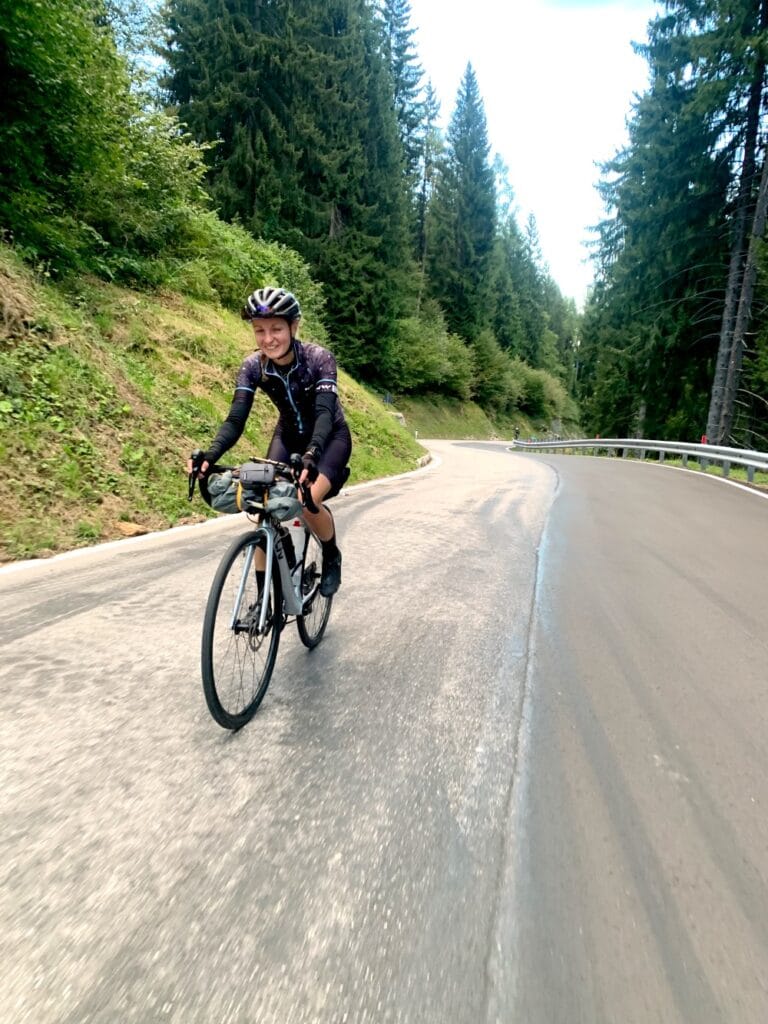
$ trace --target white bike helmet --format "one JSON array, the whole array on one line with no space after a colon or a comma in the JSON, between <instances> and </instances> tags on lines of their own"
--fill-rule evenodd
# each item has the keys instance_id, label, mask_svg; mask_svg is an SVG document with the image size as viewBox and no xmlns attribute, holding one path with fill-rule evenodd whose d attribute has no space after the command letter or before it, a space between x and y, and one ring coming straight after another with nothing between
<instances>
[{"instance_id":1,"label":"white bike helmet","mask_svg":"<svg viewBox=\"0 0 768 1024\"><path fill-rule=\"evenodd\" d=\"M248 297L242 314L244 319L248 320L278 317L285 319L290 323L300 318L301 314L301 307L295 296L290 292L282 288L269 286L256 290Z\"/></svg>"}]
</instances>

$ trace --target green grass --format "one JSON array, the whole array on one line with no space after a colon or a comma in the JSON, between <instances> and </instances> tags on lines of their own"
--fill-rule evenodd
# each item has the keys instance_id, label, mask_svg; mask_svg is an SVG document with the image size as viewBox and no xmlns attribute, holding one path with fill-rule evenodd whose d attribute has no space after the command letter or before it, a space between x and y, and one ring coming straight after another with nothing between
<instances>
[{"instance_id":1,"label":"green grass","mask_svg":"<svg viewBox=\"0 0 768 1024\"><path fill-rule=\"evenodd\" d=\"M477 404L439 396L399 398L394 408L404 415L408 429L417 432L420 438L483 439L492 437L513 438L515 425L519 427L522 436L527 436L532 430L530 422L522 416L514 421L493 421Z\"/></svg>"},{"instance_id":2,"label":"green grass","mask_svg":"<svg viewBox=\"0 0 768 1024\"><path fill-rule=\"evenodd\" d=\"M214 514L200 501L188 504L183 464L190 449L211 440L229 408L236 369L252 343L243 322L219 308L174 294L138 293L86 278L66 287L37 277L20 263L8 246L0 244L0 453L5 471L0 478L3 525L0 537L0 561L43 555L121 536L117 523L133 522L153 530ZM340 392L353 435L352 482L414 469L423 450L378 397L341 373ZM227 457L234 463L265 452L276 420L276 411L266 398L259 395L242 440Z\"/></svg>"},{"instance_id":3,"label":"green grass","mask_svg":"<svg viewBox=\"0 0 768 1024\"><path fill-rule=\"evenodd\" d=\"M717 476L723 476L722 465L718 463L710 463L704 468L699 463L689 457L686 468L695 472L704 472ZM736 466L732 464L730 470L728 478L740 482L749 482L747 468ZM756 471L752 482L756 487L768 488L768 473ZM683 459L665 457L664 465L683 467Z\"/></svg>"}]
</instances>

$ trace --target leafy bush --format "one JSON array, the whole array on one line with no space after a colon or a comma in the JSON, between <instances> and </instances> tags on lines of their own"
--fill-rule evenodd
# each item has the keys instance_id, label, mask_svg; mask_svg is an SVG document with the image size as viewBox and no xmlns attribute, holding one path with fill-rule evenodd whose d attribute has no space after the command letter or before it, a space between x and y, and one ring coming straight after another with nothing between
<instances>
[{"instance_id":1,"label":"leafy bush","mask_svg":"<svg viewBox=\"0 0 768 1024\"><path fill-rule=\"evenodd\" d=\"M435 303L427 303L419 316L405 318L398 321L388 342L385 357L379 371L384 382L399 393L425 392L438 390L463 398L469 398L473 381L474 365L472 353L460 338L448 332L442 312Z\"/></svg>"},{"instance_id":2,"label":"leafy bush","mask_svg":"<svg viewBox=\"0 0 768 1024\"><path fill-rule=\"evenodd\" d=\"M535 419L545 419L562 418L566 410L568 397L565 387L560 381L545 370L535 369L518 359L510 360L512 373L522 390L517 406L529 416Z\"/></svg>"},{"instance_id":3,"label":"leafy bush","mask_svg":"<svg viewBox=\"0 0 768 1024\"><path fill-rule=\"evenodd\" d=\"M104 8L97 0L28 0L24 3L5 4L0 30L0 51L4 85L5 115L0 126L0 148L5 156L0 174L0 220L29 255L71 266L82 265L85 254L99 247L98 232L89 226L92 200L104 191L113 192L116 180L125 176L128 112L132 101L128 75L109 32L98 24Z\"/></svg>"},{"instance_id":4,"label":"leafy bush","mask_svg":"<svg viewBox=\"0 0 768 1024\"><path fill-rule=\"evenodd\" d=\"M491 330L482 330L472 343L475 359L474 395L478 403L483 409L497 413L511 411L515 405L515 393L511 394L506 390L511 381L509 373L509 357L501 348Z\"/></svg>"},{"instance_id":5,"label":"leafy bush","mask_svg":"<svg viewBox=\"0 0 768 1024\"><path fill-rule=\"evenodd\" d=\"M460 399L467 400L472 396L472 385L475 373L475 359L472 352L459 336L451 333L446 333L444 346L445 360L445 366L443 382L443 390L449 395L454 395Z\"/></svg>"},{"instance_id":6,"label":"leafy bush","mask_svg":"<svg viewBox=\"0 0 768 1024\"><path fill-rule=\"evenodd\" d=\"M0 127L0 147L7 157L0 172L0 224L9 232L16 248L28 261L46 264L54 272L93 272L104 278L151 287L167 286L235 310L252 288L275 281L295 291L310 314L308 328L315 339L323 340L321 292L299 255L283 246L259 242L239 226L225 224L208 208L209 200L202 186L204 147L199 147L172 116L152 108L140 94L132 91L129 69L105 23L102 0L30 0L12 5L0 26L0 66L5 73L7 116Z\"/></svg>"},{"instance_id":7,"label":"leafy bush","mask_svg":"<svg viewBox=\"0 0 768 1024\"><path fill-rule=\"evenodd\" d=\"M296 252L280 244L258 240L239 225L223 223L212 211L189 207L178 211L173 241L169 243L164 257L165 277L161 283L197 298L218 301L234 311L241 307L247 294L256 287L277 283L296 293L302 305L306 330L317 341L325 341L325 330L321 323L324 303L320 286L311 278L308 267Z\"/></svg>"}]
</instances>

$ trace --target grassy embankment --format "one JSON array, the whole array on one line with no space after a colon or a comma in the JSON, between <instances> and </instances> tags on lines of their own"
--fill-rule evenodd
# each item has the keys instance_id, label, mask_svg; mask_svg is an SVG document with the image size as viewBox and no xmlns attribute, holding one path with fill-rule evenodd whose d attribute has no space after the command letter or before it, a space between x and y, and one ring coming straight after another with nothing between
<instances>
[{"instance_id":1,"label":"grassy embankment","mask_svg":"<svg viewBox=\"0 0 768 1024\"><path fill-rule=\"evenodd\" d=\"M499 438L509 439L514 436L515 424L519 427L521 437L528 437L533 431L530 421L520 414L514 421L492 421L480 407L473 403L447 398L436 397L428 399L400 398L397 408L405 417L409 427L416 432L419 438L474 439Z\"/></svg>"},{"instance_id":2,"label":"grassy embankment","mask_svg":"<svg viewBox=\"0 0 768 1024\"><path fill-rule=\"evenodd\" d=\"M67 287L52 284L25 268L6 245L0 248L0 455L5 470L0 478L0 562L49 554L110 539L201 519L212 514L198 498L192 506L187 501L183 461L190 449L211 439L229 407L235 370L250 347L247 329L238 318L216 307L175 294L134 292L89 279ZM409 401L398 407L408 421L403 428L380 398L341 373L340 393L354 438L351 483L413 469L424 451L413 437L494 437L500 432L475 405L445 401ZM256 403L243 438L231 455L234 462L265 451L275 419L274 409L263 397Z\"/></svg>"},{"instance_id":3,"label":"grassy embankment","mask_svg":"<svg viewBox=\"0 0 768 1024\"><path fill-rule=\"evenodd\" d=\"M31 274L4 245L0 250L0 453L4 471L0 479L0 561L36 556L202 518L210 512L198 498L192 506L187 501L183 461L191 448L209 441L228 410L236 368L250 347L247 327L231 313L178 295L138 293L92 280L80 280L76 288L56 286ZM355 442L351 481L413 469L424 452L409 431L401 426L376 396L342 373L340 391ZM263 397L255 406L244 437L232 453L233 461L265 451L275 420L274 408Z\"/></svg>"}]
</instances>

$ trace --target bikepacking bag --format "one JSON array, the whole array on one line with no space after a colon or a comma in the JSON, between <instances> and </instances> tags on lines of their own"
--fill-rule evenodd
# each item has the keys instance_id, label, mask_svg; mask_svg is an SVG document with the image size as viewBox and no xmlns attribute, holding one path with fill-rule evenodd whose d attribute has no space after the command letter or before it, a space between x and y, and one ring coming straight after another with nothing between
<instances>
[{"instance_id":1,"label":"bikepacking bag","mask_svg":"<svg viewBox=\"0 0 768 1024\"><path fill-rule=\"evenodd\" d=\"M246 505L256 501L261 502L265 489L274 479L276 469L273 465L248 462L239 467L215 466L208 476L200 480L200 491L205 501L218 513L233 514L247 510Z\"/></svg>"},{"instance_id":2,"label":"bikepacking bag","mask_svg":"<svg viewBox=\"0 0 768 1024\"><path fill-rule=\"evenodd\" d=\"M288 481L273 482L275 477L275 467L269 464L245 463L238 470L224 469L220 472L210 473L206 480L201 482L201 491L205 500L217 512L231 514L249 510L255 506L264 508L277 519L282 521L294 518L301 513L302 509L296 486Z\"/></svg>"},{"instance_id":3,"label":"bikepacking bag","mask_svg":"<svg viewBox=\"0 0 768 1024\"><path fill-rule=\"evenodd\" d=\"M205 481L206 487L201 487L201 491L208 504L217 512L226 513L235 513L243 511L242 500L242 488L239 480L233 477L232 469L217 473L210 473Z\"/></svg>"},{"instance_id":4,"label":"bikepacking bag","mask_svg":"<svg viewBox=\"0 0 768 1024\"><path fill-rule=\"evenodd\" d=\"M298 497L297 487L289 481L282 481L272 485L269 489L266 505L267 511L275 518L280 521L291 520L302 514L303 507Z\"/></svg>"}]
</instances>

